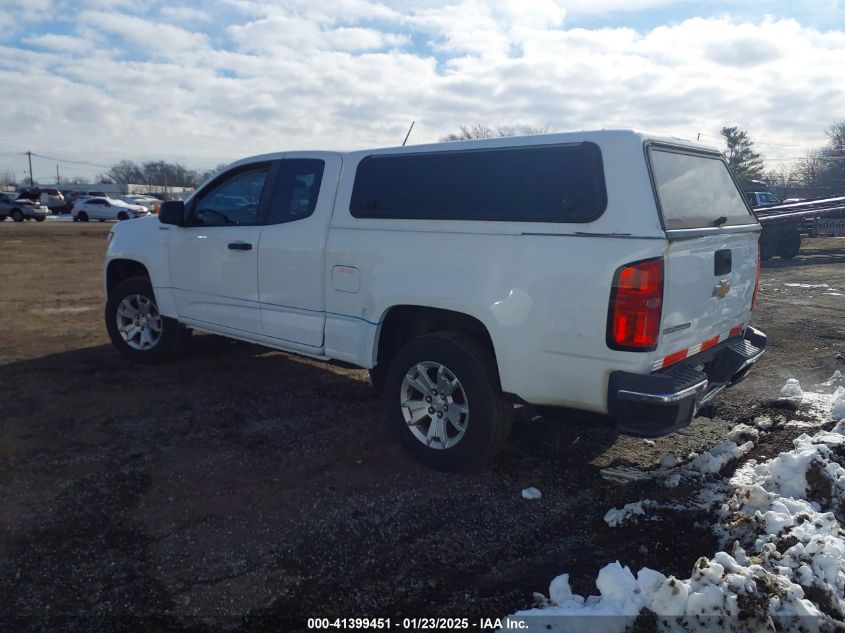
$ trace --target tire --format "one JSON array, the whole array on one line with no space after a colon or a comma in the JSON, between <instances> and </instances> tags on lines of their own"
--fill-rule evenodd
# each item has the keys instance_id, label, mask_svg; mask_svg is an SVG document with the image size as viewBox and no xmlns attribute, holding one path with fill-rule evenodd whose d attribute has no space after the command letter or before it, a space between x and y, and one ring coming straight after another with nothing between
<instances>
[{"instance_id":1,"label":"tire","mask_svg":"<svg viewBox=\"0 0 845 633\"><path fill-rule=\"evenodd\" d=\"M13 209L11 212L11 216L14 222L21 222L25 219L22 213L19 209Z\"/></svg>"},{"instance_id":2,"label":"tire","mask_svg":"<svg viewBox=\"0 0 845 633\"><path fill-rule=\"evenodd\" d=\"M42 216L38 216L40 217L33 218L38 222L42 222L46 220L46 217Z\"/></svg>"},{"instance_id":3,"label":"tire","mask_svg":"<svg viewBox=\"0 0 845 633\"><path fill-rule=\"evenodd\" d=\"M388 369L384 388L389 426L394 436L419 462L438 470L454 472L472 469L492 459L502 448L510 432L513 406L501 394L494 356L483 344L462 334L450 332L439 332L414 338L398 351ZM439 366L445 367L446 375L457 379L458 385L446 401L438 390L437 395L426 395L410 385L406 378L413 377L412 383L421 384L420 366L427 372L429 386L438 387L434 382ZM464 423L463 432L451 421L434 428L436 435L430 434L436 418L429 412L437 412L435 404L445 418ZM408 399L420 405L415 410L421 410L418 424L409 424L405 416L411 417L411 410L401 404ZM425 411L426 397L438 399ZM425 437L432 437L427 445ZM460 412L466 406L466 415Z\"/></svg>"},{"instance_id":4,"label":"tire","mask_svg":"<svg viewBox=\"0 0 845 633\"><path fill-rule=\"evenodd\" d=\"M799 251L801 246L801 234L796 230L790 230L782 234L777 246L777 254L783 259L791 259L795 257Z\"/></svg>"},{"instance_id":5,"label":"tire","mask_svg":"<svg viewBox=\"0 0 845 633\"><path fill-rule=\"evenodd\" d=\"M124 212L119 212L117 216L117 220L119 221L123 221L129 219L128 213Z\"/></svg>"},{"instance_id":6,"label":"tire","mask_svg":"<svg viewBox=\"0 0 845 633\"><path fill-rule=\"evenodd\" d=\"M7 216L5 215L0 215L0 222L1 222L5 221Z\"/></svg>"},{"instance_id":7,"label":"tire","mask_svg":"<svg viewBox=\"0 0 845 633\"><path fill-rule=\"evenodd\" d=\"M77 221L84 222L88 222L89 220L87 213L83 211L80 211L77 215Z\"/></svg>"},{"instance_id":8,"label":"tire","mask_svg":"<svg viewBox=\"0 0 845 633\"><path fill-rule=\"evenodd\" d=\"M118 310L125 300L129 300L129 307L139 307L137 296L148 300L155 314L158 313L154 295L149 279L145 277L132 277L119 282L109 294L105 310L105 318L107 330L112 343L121 355L133 362L145 364L154 364L167 362L183 351L189 340L191 331L180 324L175 320L167 317L157 316L160 333L154 344L140 350L138 346L143 339L139 335L130 337L133 342L127 342L118 325ZM153 330L156 323L153 317L149 330ZM122 316L121 320L125 323L130 317ZM154 330L150 335L155 337Z\"/></svg>"}]
</instances>

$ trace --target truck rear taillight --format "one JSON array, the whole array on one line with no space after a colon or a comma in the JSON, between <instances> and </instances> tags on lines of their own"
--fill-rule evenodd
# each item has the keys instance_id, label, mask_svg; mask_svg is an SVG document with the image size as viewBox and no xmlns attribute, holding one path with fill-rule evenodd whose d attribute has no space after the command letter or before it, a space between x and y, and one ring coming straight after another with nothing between
<instances>
[{"instance_id":1,"label":"truck rear taillight","mask_svg":"<svg viewBox=\"0 0 845 633\"><path fill-rule=\"evenodd\" d=\"M606 338L608 346L613 349L631 351L650 351L656 349L660 328L664 279L664 263L662 257L633 263L620 267L615 273L610 298Z\"/></svg>"},{"instance_id":2,"label":"truck rear taillight","mask_svg":"<svg viewBox=\"0 0 845 633\"><path fill-rule=\"evenodd\" d=\"M761 266L761 255L760 248L758 245L758 253L756 273L754 290L752 300L751 308L753 311L756 307L758 300L758 295L760 278Z\"/></svg>"}]
</instances>

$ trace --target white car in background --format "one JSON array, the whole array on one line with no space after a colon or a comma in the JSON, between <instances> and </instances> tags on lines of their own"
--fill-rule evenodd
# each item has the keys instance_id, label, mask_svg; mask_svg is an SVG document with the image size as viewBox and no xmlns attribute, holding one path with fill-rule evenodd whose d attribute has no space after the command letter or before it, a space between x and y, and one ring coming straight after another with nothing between
<instances>
[{"instance_id":1,"label":"white car in background","mask_svg":"<svg viewBox=\"0 0 845 633\"><path fill-rule=\"evenodd\" d=\"M161 200L152 196L141 194L126 194L128 195L121 196L120 199L130 204L140 205L146 208L151 213L157 213L161 204Z\"/></svg>"},{"instance_id":2,"label":"white car in background","mask_svg":"<svg viewBox=\"0 0 845 633\"><path fill-rule=\"evenodd\" d=\"M149 215L149 211L144 206L128 203L122 200L106 197L91 197L81 199L75 203L72 212L72 217L74 221L86 222L90 220L104 221L109 220L124 220Z\"/></svg>"}]
</instances>

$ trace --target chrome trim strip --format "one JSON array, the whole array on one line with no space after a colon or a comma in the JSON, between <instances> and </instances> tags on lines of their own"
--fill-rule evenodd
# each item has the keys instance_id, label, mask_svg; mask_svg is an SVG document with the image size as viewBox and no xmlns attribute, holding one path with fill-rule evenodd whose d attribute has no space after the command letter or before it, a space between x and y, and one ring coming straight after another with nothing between
<instances>
[{"instance_id":1,"label":"chrome trim strip","mask_svg":"<svg viewBox=\"0 0 845 633\"><path fill-rule=\"evenodd\" d=\"M757 223L723 227L708 227L685 229L670 229L665 231L667 239L681 239L694 238L712 235L723 235L736 234L750 232L758 232L762 231L762 227Z\"/></svg>"},{"instance_id":2,"label":"chrome trim strip","mask_svg":"<svg viewBox=\"0 0 845 633\"><path fill-rule=\"evenodd\" d=\"M660 394L637 392L626 390L618 390L617 397L622 400L637 402L643 402L657 404L672 404L678 402L707 388L708 380L704 379L698 383L674 393Z\"/></svg>"}]
</instances>

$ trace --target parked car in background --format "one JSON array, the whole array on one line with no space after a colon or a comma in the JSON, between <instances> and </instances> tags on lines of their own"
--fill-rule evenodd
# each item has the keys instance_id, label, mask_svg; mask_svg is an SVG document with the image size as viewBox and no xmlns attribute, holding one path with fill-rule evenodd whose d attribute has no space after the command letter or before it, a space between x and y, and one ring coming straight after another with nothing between
<instances>
[{"instance_id":1,"label":"parked car in background","mask_svg":"<svg viewBox=\"0 0 845 633\"><path fill-rule=\"evenodd\" d=\"M776 205L781 202L774 194L767 192L746 192L745 195L748 202L751 208L758 208Z\"/></svg>"},{"instance_id":2,"label":"parked car in background","mask_svg":"<svg viewBox=\"0 0 845 633\"><path fill-rule=\"evenodd\" d=\"M120 197L120 199L128 203L144 206L151 213L158 213L162 201L157 198L143 194L128 194Z\"/></svg>"},{"instance_id":3,"label":"parked car in background","mask_svg":"<svg viewBox=\"0 0 845 633\"><path fill-rule=\"evenodd\" d=\"M51 211L63 208L65 203L65 198L62 192L55 188L49 187L41 187L40 189L41 193L40 200L42 204L48 207Z\"/></svg>"},{"instance_id":4,"label":"parked car in background","mask_svg":"<svg viewBox=\"0 0 845 633\"><path fill-rule=\"evenodd\" d=\"M149 215L149 211L141 205L130 204L122 200L105 197L89 197L79 199L75 204L72 211L73 220L85 222L93 220L103 221L108 220L124 220Z\"/></svg>"},{"instance_id":5,"label":"parked car in background","mask_svg":"<svg viewBox=\"0 0 845 633\"><path fill-rule=\"evenodd\" d=\"M17 194L7 193L0 193L0 222L10 217L16 222L21 222L25 220L33 219L40 222L44 220L48 213L48 208L39 202L36 202L27 198L20 198Z\"/></svg>"},{"instance_id":6,"label":"parked car in background","mask_svg":"<svg viewBox=\"0 0 845 633\"><path fill-rule=\"evenodd\" d=\"M64 207L65 203L65 197L58 189L51 187L26 187L19 192L19 197L27 199L41 204L52 210L58 210Z\"/></svg>"}]
</instances>

